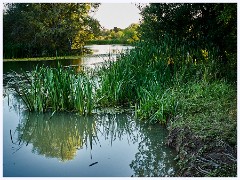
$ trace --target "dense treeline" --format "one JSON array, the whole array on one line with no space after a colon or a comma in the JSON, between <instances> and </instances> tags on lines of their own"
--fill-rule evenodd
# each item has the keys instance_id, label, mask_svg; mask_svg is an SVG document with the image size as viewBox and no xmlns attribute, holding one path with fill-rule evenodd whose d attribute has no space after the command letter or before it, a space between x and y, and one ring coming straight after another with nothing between
<instances>
[{"instance_id":1,"label":"dense treeline","mask_svg":"<svg viewBox=\"0 0 240 180\"><path fill-rule=\"evenodd\" d=\"M143 22L141 25L141 34L144 39L151 39L157 41L161 40L161 37L166 34L170 35L174 38L180 38L190 44L195 47L205 48L206 44L210 44L214 46L218 46L221 51L230 51L236 52L237 22L237 5L232 3L233 4L203 4L199 3L191 4L156 4L154 3L142 9L141 13L143 17Z\"/></svg>"},{"instance_id":2,"label":"dense treeline","mask_svg":"<svg viewBox=\"0 0 240 180\"><path fill-rule=\"evenodd\" d=\"M184 45L189 48L189 52L194 49L198 51L203 50L207 50L214 47L217 51L219 56L216 60L224 66L229 65L228 68L236 68L237 48L237 4L231 3L196 3L192 4L188 3L174 4L175 3L167 4L152 3L144 7L139 6L143 19L140 28L141 39L145 41L152 41L156 43L163 40L166 36L172 39L176 46ZM226 71L231 69L225 69Z\"/></svg>"},{"instance_id":3,"label":"dense treeline","mask_svg":"<svg viewBox=\"0 0 240 180\"><path fill-rule=\"evenodd\" d=\"M34 57L63 55L75 53L79 53L85 42L90 39L99 32L100 26L99 22L91 17L89 13L96 10L100 4L80 3L16 3L11 4L6 4L6 9L3 16L3 33L4 37L3 48L4 58Z\"/></svg>"},{"instance_id":4,"label":"dense treeline","mask_svg":"<svg viewBox=\"0 0 240 180\"><path fill-rule=\"evenodd\" d=\"M108 30L109 29L101 29L100 33L93 38L92 40L88 41L88 44L131 44L139 40L139 35L138 31L139 27L139 24L136 24L134 23L127 27L128 28L123 29L116 27L112 29Z\"/></svg>"}]
</instances>

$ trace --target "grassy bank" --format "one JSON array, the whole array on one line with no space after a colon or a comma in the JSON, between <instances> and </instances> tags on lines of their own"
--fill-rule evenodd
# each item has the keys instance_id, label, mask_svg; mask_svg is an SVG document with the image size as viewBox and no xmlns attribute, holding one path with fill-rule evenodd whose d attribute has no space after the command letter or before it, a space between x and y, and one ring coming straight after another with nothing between
<instances>
[{"instance_id":1,"label":"grassy bank","mask_svg":"<svg viewBox=\"0 0 240 180\"><path fill-rule=\"evenodd\" d=\"M237 175L237 89L235 85L231 85L223 81L216 81L211 83L197 83L189 84L182 88L174 90L178 94L179 107L175 116L171 118L168 126L169 134L167 141L168 145L174 148L178 151L178 164L180 168L177 176L208 176L229 177Z\"/></svg>"},{"instance_id":2,"label":"grassy bank","mask_svg":"<svg viewBox=\"0 0 240 180\"><path fill-rule=\"evenodd\" d=\"M121 54L118 61L104 64L100 69L95 69L94 75L99 76L95 80L92 73L76 74L73 70L60 67L56 69L44 68L37 69L32 75L26 75L23 79L26 83L23 87L20 83L17 90L31 111L44 111L48 109L53 109L54 111L69 110L79 111L83 115L90 114L96 108L124 106L125 107L134 109L137 118L147 123L159 123L167 126L169 130L168 144L176 149L179 153L179 176L236 176L236 156L235 151L237 143L237 117L236 113L237 109L236 72L229 67L234 67L234 64L222 64L218 55L218 50L212 47L205 49L193 49L189 45L179 44L166 36L161 43L156 45L152 43L146 42L141 43L132 50L125 54ZM226 160L217 160L221 157ZM229 69L228 74L225 69ZM225 148L221 149L223 144ZM98 80L97 86L95 81Z\"/></svg>"}]
</instances>

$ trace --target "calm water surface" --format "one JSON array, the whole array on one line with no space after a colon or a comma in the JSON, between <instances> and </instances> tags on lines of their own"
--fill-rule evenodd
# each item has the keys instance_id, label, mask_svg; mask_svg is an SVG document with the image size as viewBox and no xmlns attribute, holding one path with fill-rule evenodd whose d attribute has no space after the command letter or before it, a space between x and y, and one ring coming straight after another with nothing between
<instances>
[{"instance_id":1,"label":"calm water surface","mask_svg":"<svg viewBox=\"0 0 240 180\"><path fill-rule=\"evenodd\" d=\"M116 60L117 55L120 53L127 51L133 48L133 46L113 45L89 45L84 47L92 50L93 54L91 55L87 55L79 59L69 60L68 59L64 60L60 60L58 61L54 60L34 61L25 61L27 62L22 61L8 62L4 62L3 67L3 73L5 74L10 72L11 71L15 71L19 72L22 69L27 71L30 70L34 69L37 65L40 66L57 66L59 62L62 66L77 66L80 68L84 66L85 67L93 67L106 61L112 60Z\"/></svg>"},{"instance_id":2,"label":"calm water surface","mask_svg":"<svg viewBox=\"0 0 240 180\"><path fill-rule=\"evenodd\" d=\"M167 135L167 130L157 125L153 126L143 124L134 119L133 113L124 113L113 114L109 113L101 114L95 114L91 116L83 117L73 113L29 113L25 108L23 104L14 94L11 88L7 85L7 81L12 78L9 69L16 63L8 64L7 67L4 62L3 126L3 176L6 177L119 177L142 176L173 176L176 170L175 160L176 153L165 145L165 139ZM26 70L31 70L31 66L36 66L35 62L31 64L28 62L21 62L21 67ZM89 58L88 64L95 63L94 59L101 58L96 60L100 62L102 57L93 56ZM13 68L19 69L19 66Z\"/></svg>"}]
</instances>

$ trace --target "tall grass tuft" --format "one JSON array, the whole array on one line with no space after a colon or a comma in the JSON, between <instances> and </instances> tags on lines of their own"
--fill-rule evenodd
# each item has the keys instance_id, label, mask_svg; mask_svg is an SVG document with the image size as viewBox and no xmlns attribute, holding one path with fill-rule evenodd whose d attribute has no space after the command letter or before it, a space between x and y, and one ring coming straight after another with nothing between
<instances>
[{"instance_id":1,"label":"tall grass tuft","mask_svg":"<svg viewBox=\"0 0 240 180\"><path fill-rule=\"evenodd\" d=\"M29 111L37 111L44 112L50 109L54 111L78 111L82 115L91 114L94 107L93 86L93 82L91 78L85 73L79 73L77 74L73 68L65 68L59 65L59 66L55 68L45 67L38 67L33 71L27 73L23 72L23 74L18 76L17 75L18 79L16 79L16 91L25 103Z\"/></svg>"}]
</instances>

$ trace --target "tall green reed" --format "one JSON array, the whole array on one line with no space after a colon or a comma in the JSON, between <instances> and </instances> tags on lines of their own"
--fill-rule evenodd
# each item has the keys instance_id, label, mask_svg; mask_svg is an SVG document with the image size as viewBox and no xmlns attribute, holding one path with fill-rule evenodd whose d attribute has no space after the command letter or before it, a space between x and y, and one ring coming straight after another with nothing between
<instances>
[{"instance_id":1,"label":"tall green reed","mask_svg":"<svg viewBox=\"0 0 240 180\"><path fill-rule=\"evenodd\" d=\"M217 50L213 48L201 49L193 48L187 44L179 44L179 42L166 36L157 44L150 42L141 42L133 49L125 53L120 54L117 61L112 61L104 63L101 67L95 69L94 72L77 73L71 68L56 67L58 68L38 67L30 73L23 73L21 80L24 83L19 83L16 89L18 93L22 98L30 111L45 111L49 109L56 111L61 111L65 110L72 111L77 111L81 114L91 114L92 110L97 107L122 106L135 107L137 116L141 119L147 119L151 122L157 122L166 123L168 119L176 114L178 106L178 97L174 88L183 87L190 82L209 82L217 78L221 72L217 61L218 55Z\"/></svg>"},{"instance_id":2,"label":"tall green reed","mask_svg":"<svg viewBox=\"0 0 240 180\"><path fill-rule=\"evenodd\" d=\"M29 111L38 111L43 112L51 109L54 111L77 111L83 115L87 114L91 114L94 107L94 103L93 88L94 88L92 79L85 73L76 73L73 68L65 68L59 65L59 66L55 68L45 67L36 67L35 70L28 73L24 72L23 73L17 80L16 78L16 90L18 94L22 99L25 103Z\"/></svg>"},{"instance_id":3,"label":"tall green reed","mask_svg":"<svg viewBox=\"0 0 240 180\"><path fill-rule=\"evenodd\" d=\"M98 98L98 103L103 106L122 105L135 106L137 116L141 119L147 119L151 122L157 122L166 123L168 119L176 113L178 107L178 103L176 93L172 89L176 87L180 87L190 82L198 82L203 81L207 82L216 79L219 73L218 66L216 59L218 58L216 50L214 48L202 49L193 48L189 45L185 44L179 44L166 36L160 43L156 44L149 42L141 42L132 50L125 54L121 55L119 60L103 67L100 73L100 87L97 94Z\"/></svg>"}]
</instances>

